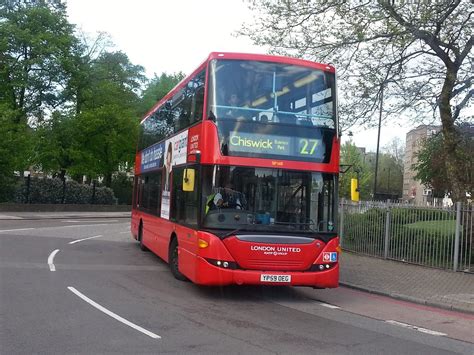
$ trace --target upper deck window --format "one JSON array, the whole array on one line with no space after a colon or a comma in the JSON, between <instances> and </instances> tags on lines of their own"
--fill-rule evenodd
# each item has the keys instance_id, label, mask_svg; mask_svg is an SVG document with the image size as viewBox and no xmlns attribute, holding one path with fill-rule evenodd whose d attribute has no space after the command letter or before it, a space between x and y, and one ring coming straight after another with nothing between
<instances>
[{"instance_id":1,"label":"upper deck window","mask_svg":"<svg viewBox=\"0 0 474 355\"><path fill-rule=\"evenodd\" d=\"M202 119L204 103L205 79L205 69L193 77L169 99L158 107L141 125L141 131L137 150L141 150L154 144L166 138L172 134L191 126Z\"/></svg>"},{"instance_id":2,"label":"upper deck window","mask_svg":"<svg viewBox=\"0 0 474 355\"><path fill-rule=\"evenodd\" d=\"M211 85L209 105L209 116L217 121L228 119L239 119L267 123L289 125L301 125L305 126L335 128L334 74L306 67L277 63L236 60L213 60L211 64Z\"/></svg>"},{"instance_id":3,"label":"upper deck window","mask_svg":"<svg viewBox=\"0 0 474 355\"><path fill-rule=\"evenodd\" d=\"M208 117L215 121L218 129L220 146L222 155L282 159L324 163L329 162L333 141L336 131L334 74L320 70L288 64L238 60L213 60L210 64L210 78L208 96Z\"/></svg>"}]
</instances>

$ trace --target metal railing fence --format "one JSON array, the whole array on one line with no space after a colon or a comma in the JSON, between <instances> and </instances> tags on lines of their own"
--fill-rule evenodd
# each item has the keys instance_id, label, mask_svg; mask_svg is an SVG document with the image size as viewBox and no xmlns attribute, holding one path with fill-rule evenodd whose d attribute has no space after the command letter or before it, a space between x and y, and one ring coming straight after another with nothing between
<instances>
[{"instance_id":1,"label":"metal railing fence","mask_svg":"<svg viewBox=\"0 0 474 355\"><path fill-rule=\"evenodd\" d=\"M469 207L464 205L460 210L460 222L459 226L460 228L459 243L457 244L459 248L459 258L456 258L459 262L455 270L470 272L474 272L474 208L474 204Z\"/></svg>"},{"instance_id":2,"label":"metal railing fence","mask_svg":"<svg viewBox=\"0 0 474 355\"><path fill-rule=\"evenodd\" d=\"M474 213L473 206L464 206L459 203L451 208L416 207L403 204L373 201L355 203L342 200L339 209L339 231L342 247L346 250L358 253L437 268L450 269L457 271L474 272L474 244L473 235Z\"/></svg>"}]
</instances>

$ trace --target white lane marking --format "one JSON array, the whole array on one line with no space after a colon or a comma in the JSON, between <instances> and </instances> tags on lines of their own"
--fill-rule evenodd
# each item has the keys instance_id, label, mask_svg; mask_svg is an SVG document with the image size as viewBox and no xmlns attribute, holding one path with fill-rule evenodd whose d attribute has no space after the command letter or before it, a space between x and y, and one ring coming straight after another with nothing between
<instances>
[{"instance_id":1,"label":"white lane marking","mask_svg":"<svg viewBox=\"0 0 474 355\"><path fill-rule=\"evenodd\" d=\"M0 214L0 219L13 220L20 220L24 218L16 216L10 215Z\"/></svg>"},{"instance_id":2,"label":"white lane marking","mask_svg":"<svg viewBox=\"0 0 474 355\"><path fill-rule=\"evenodd\" d=\"M157 339L161 339L160 336L145 329L133 323L114 313L92 300L77 290L73 287L67 287L69 290L88 303L99 310L113 318L135 329L152 338Z\"/></svg>"},{"instance_id":3,"label":"white lane marking","mask_svg":"<svg viewBox=\"0 0 474 355\"><path fill-rule=\"evenodd\" d=\"M44 227L26 228L12 229L0 230L0 233L5 232L25 231L30 230L44 230L57 229L68 228L89 227L104 226L108 226L108 224L101 223L103 224L87 224L75 225L77 224L62 226ZM124 223L119 223L118 225L122 224L126 224Z\"/></svg>"},{"instance_id":4,"label":"white lane marking","mask_svg":"<svg viewBox=\"0 0 474 355\"><path fill-rule=\"evenodd\" d=\"M63 220L60 222L67 223L91 223L98 222L102 223L111 222L116 222L119 220L115 219L108 219L106 220Z\"/></svg>"},{"instance_id":5,"label":"white lane marking","mask_svg":"<svg viewBox=\"0 0 474 355\"><path fill-rule=\"evenodd\" d=\"M447 336L447 334L420 327L404 323L393 320L386 320L385 322L390 324L395 325L414 330L428 334L436 336Z\"/></svg>"},{"instance_id":6,"label":"white lane marking","mask_svg":"<svg viewBox=\"0 0 474 355\"><path fill-rule=\"evenodd\" d=\"M96 226L104 226L108 224L84 224L82 225L69 225L65 226L51 227L43 227L43 229L51 229L68 228L87 227Z\"/></svg>"},{"instance_id":7,"label":"white lane marking","mask_svg":"<svg viewBox=\"0 0 474 355\"><path fill-rule=\"evenodd\" d=\"M325 303L319 303L319 305L320 305L327 308L334 309L340 309L340 307L333 305Z\"/></svg>"},{"instance_id":8,"label":"white lane marking","mask_svg":"<svg viewBox=\"0 0 474 355\"><path fill-rule=\"evenodd\" d=\"M104 235L98 235L94 236L85 238L72 241L67 244L71 244L70 245L78 243L82 241L98 238L102 237Z\"/></svg>"},{"instance_id":9,"label":"white lane marking","mask_svg":"<svg viewBox=\"0 0 474 355\"><path fill-rule=\"evenodd\" d=\"M2 232L6 232L21 231L32 230L36 228L22 228L20 229L14 229L4 230L0 230L0 234Z\"/></svg>"},{"instance_id":10,"label":"white lane marking","mask_svg":"<svg viewBox=\"0 0 474 355\"><path fill-rule=\"evenodd\" d=\"M126 232L121 232L118 234L129 234L132 232L128 231L124 231Z\"/></svg>"},{"instance_id":11,"label":"white lane marking","mask_svg":"<svg viewBox=\"0 0 474 355\"><path fill-rule=\"evenodd\" d=\"M51 253L48 258L48 264L51 272L52 271L56 271L56 270L55 266L53 262L55 255L61 250L57 249L52 252Z\"/></svg>"}]
</instances>

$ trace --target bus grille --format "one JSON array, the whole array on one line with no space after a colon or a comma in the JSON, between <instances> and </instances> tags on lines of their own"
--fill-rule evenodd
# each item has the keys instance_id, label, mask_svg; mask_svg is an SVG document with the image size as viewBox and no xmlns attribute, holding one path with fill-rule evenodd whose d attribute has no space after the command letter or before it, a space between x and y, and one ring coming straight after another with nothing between
<instances>
[{"instance_id":1,"label":"bus grille","mask_svg":"<svg viewBox=\"0 0 474 355\"><path fill-rule=\"evenodd\" d=\"M293 270L300 269L304 266L304 261L284 260L266 260L252 259L248 259L246 265L249 269L264 269L269 267L272 269L284 270L287 269Z\"/></svg>"}]
</instances>

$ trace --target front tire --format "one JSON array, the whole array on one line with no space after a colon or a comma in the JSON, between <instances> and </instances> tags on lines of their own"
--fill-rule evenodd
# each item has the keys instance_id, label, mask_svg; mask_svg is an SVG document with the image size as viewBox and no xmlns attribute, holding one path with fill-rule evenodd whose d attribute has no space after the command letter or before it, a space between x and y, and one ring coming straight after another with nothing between
<instances>
[{"instance_id":1,"label":"front tire","mask_svg":"<svg viewBox=\"0 0 474 355\"><path fill-rule=\"evenodd\" d=\"M181 281L186 281L187 279L179 270L178 246L177 238L173 238L173 239L170 245L169 254L169 264L171 272L175 278Z\"/></svg>"}]
</instances>

